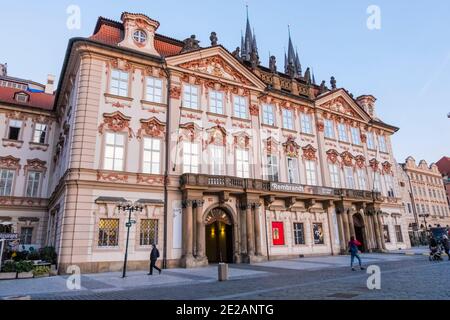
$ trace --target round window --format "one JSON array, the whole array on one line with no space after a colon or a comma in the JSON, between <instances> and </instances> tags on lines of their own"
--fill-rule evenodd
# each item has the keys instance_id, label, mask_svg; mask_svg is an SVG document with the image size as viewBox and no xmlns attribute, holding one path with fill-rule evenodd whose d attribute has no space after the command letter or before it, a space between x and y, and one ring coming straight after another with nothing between
<instances>
[{"instance_id":1,"label":"round window","mask_svg":"<svg viewBox=\"0 0 450 320\"><path fill-rule=\"evenodd\" d=\"M147 38L147 35L144 31L140 30L136 30L133 35L133 39L137 42L142 44L146 42Z\"/></svg>"}]
</instances>

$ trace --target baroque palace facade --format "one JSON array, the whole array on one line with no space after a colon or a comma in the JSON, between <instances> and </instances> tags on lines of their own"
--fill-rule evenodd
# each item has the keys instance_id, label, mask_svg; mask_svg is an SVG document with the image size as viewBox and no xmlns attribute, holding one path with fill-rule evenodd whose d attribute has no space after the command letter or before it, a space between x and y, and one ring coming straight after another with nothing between
<instances>
[{"instance_id":1,"label":"baroque palace facade","mask_svg":"<svg viewBox=\"0 0 450 320\"><path fill-rule=\"evenodd\" d=\"M318 86L309 68L304 71L290 39L283 72L277 71L276 58L271 56L268 69L260 65L256 41L249 23L240 48L231 53L217 43L217 34L211 33L211 47L200 47L194 35L181 42L156 33L160 23L142 14L122 13L121 23L100 17L92 37L70 39L53 109L44 115L50 119L48 149L26 157L40 159L40 166L45 168L42 195L41 245L54 245L58 253L59 271L64 273L68 265L79 265L84 272L117 270L122 267L125 244L127 215L117 209L117 203L125 201L139 201L144 207L143 212L133 214L128 256L129 268L147 268L150 244L157 243L165 266L195 267L218 261L245 263L307 255L345 254L350 236L356 236L363 244L363 251L380 251L409 247L408 229L402 217L403 211L390 138L398 129L381 121L375 114L375 98L369 94L355 98L345 89L337 88L335 79L331 78L330 89L323 82ZM3 144L2 153L21 160L17 172L20 178L24 157L16 147ZM16 117L3 113L2 125Z\"/></svg>"}]
</instances>

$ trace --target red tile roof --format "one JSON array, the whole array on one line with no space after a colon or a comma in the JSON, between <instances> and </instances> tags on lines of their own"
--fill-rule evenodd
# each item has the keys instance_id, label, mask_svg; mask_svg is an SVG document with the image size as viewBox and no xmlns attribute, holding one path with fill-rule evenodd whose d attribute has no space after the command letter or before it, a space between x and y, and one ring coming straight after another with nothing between
<instances>
[{"instance_id":1,"label":"red tile roof","mask_svg":"<svg viewBox=\"0 0 450 320\"><path fill-rule=\"evenodd\" d=\"M100 17L95 28L94 33L89 39L100 42L110 45L117 45L122 41L124 34L123 25L119 22ZM168 56L178 54L181 52L183 46L183 42L156 33L155 38L155 49L163 56Z\"/></svg>"},{"instance_id":2,"label":"red tile roof","mask_svg":"<svg viewBox=\"0 0 450 320\"><path fill-rule=\"evenodd\" d=\"M41 92L30 92L12 88L6 87L0 87L0 103L4 103L13 104L18 106L39 108L45 110L52 110L54 103L55 95L52 95ZM15 93L23 92L29 95L29 99L26 103L15 100Z\"/></svg>"}]
</instances>

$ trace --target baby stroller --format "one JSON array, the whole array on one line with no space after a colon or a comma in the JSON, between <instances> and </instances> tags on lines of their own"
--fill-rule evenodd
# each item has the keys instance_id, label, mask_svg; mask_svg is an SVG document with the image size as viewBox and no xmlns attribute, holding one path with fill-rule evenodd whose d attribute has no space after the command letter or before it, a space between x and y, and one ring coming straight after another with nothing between
<instances>
[{"instance_id":1,"label":"baby stroller","mask_svg":"<svg viewBox=\"0 0 450 320\"><path fill-rule=\"evenodd\" d=\"M430 250L429 261L443 261L442 254L442 249L440 244L436 244L436 246L430 246Z\"/></svg>"}]
</instances>

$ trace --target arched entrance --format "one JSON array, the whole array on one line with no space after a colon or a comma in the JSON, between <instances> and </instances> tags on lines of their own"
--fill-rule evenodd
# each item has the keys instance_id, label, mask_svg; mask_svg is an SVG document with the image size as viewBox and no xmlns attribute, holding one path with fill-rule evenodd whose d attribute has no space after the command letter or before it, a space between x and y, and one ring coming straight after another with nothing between
<instances>
[{"instance_id":1,"label":"arched entrance","mask_svg":"<svg viewBox=\"0 0 450 320\"><path fill-rule=\"evenodd\" d=\"M361 214L357 213L353 215L353 220L355 235L356 239L360 242L361 242L361 247L360 245L359 250L363 252L367 250L366 244L365 233L365 229L364 220Z\"/></svg>"},{"instance_id":2,"label":"arched entrance","mask_svg":"<svg viewBox=\"0 0 450 320\"><path fill-rule=\"evenodd\" d=\"M213 208L207 215L205 219L205 233L206 255L210 263L224 262L229 263L233 262L233 233L232 222L227 212L221 208Z\"/></svg>"}]
</instances>

